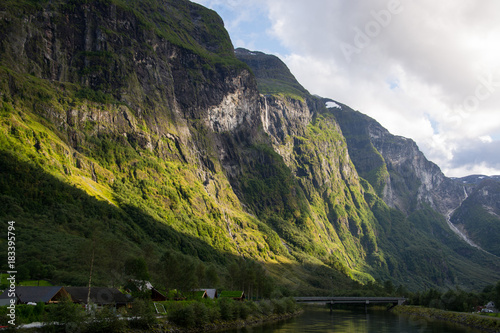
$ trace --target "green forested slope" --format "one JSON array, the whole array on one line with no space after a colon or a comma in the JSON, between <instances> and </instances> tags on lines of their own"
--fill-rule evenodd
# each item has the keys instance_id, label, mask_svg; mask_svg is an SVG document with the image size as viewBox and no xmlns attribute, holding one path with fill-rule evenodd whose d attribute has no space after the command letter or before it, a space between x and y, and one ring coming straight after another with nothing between
<instances>
[{"instance_id":1,"label":"green forested slope","mask_svg":"<svg viewBox=\"0 0 500 333\"><path fill-rule=\"evenodd\" d=\"M187 1L73 1L69 2L47 1L8 1L0 4L0 183L2 234L7 230L7 221L16 220L17 264L21 273L32 278L48 278L59 284L82 285L88 283L90 264L94 261L94 284L123 285L130 278L146 277L166 288L220 287L244 289L255 294L288 293L345 293L370 282L388 280L415 288L460 284L471 289L495 282L499 262L489 261L469 248L463 248L444 230L441 217L431 212L407 216L387 206L379 197L380 187L361 178L349 155L348 146L335 117L320 98L310 96L284 68L274 68L264 86L250 71L249 66L234 57L231 42L217 14ZM259 95L258 86L265 90L266 96Z\"/></svg>"},{"instance_id":2,"label":"green forested slope","mask_svg":"<svg viewBox=\"0 0 500 333\"><path fill-rule=\"evenodd\" d=\"M308 111L316 110L303 132L299 129L289 130L288 135L270 125L267 131L276 137L275 149L285 157L287 164L295 174L311 205L315 223L326 222L320 230L332 225L343 249L340 253L349 255L351 259L344 261L355 275L357 269L370 274L380 280L388 279L417 288L460 285L475 288L488 280L495 281L498 277L499 261L495 258L472 248L458 238L447 225L444 217L418 196L424 181L422 175L437 173L436 179L444 178L437 167L423 158L422 154L414 148L411 140L393 136L372 119L340 103L339 107L326 109L324 103L331 100L314 97L306 93ZM239 59L246 62L256 75L261 92L273 95L266 98L270 118L280 126L295 115L293 96L284 94L284 90L272 92L263 84L272 76L281 83L276 88L301 86L292 76L287 75L288 69L273 56L244 50L235 53ZM454 188L452 179L444 179L429 197L435 198L436 194L443 196L443 202ZM273 98L288 101L284 111L272 113ZM407 163L400 166L391 161L392 156L399 156L409 154L400 158ZM362 178L347 176L350 164ZM388 203L404 209L391 208L381 199L388 196L386 191L390 192ZM338 160L337 165L325 167L325 161ZM374 143L384 149L388 159L376 148ZM371 135L378 136L380 142L375 142ZM423 160L416 166L411 163L419 159ZM331 250L337 248L336 244L328 246ZM458 191L463 193L462 187L457 187ZM456 195L452 193L450 198L455 199ZM281 70L281 75L273 76ZM349 151L342 150L342 145ZM424 185L432 189L432 185ZM339 259L334 255L334 261Z\"/></svg>"}]
</instances>

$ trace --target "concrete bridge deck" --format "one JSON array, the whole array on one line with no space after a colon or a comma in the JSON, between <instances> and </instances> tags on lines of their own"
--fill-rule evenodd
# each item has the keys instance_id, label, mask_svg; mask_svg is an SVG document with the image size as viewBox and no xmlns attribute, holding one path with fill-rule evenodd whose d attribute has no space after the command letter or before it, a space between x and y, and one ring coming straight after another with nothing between
<instances>
[{"instance_id":1,"label":"concrete bridge deck","mask_svg":"<svg viewBox=\"0 0 500 333\"><path fill-rule=\"evenodd\" d=\"M391 303L395 305L401 305L407 300L402 297L320 297L312 296L310 297L294 297L295 301L299 303L314 303L337 304L384 304Z\"/></svg>"}]
</instances>

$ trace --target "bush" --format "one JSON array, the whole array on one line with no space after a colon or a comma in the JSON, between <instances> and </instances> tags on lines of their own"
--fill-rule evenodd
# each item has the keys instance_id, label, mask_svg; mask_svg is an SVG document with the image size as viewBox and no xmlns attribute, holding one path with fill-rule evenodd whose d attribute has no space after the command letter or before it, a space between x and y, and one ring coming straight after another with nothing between
<instances>
[{"instance_id":1,"label":"bush","mask_svg":"<svg viewBox=\"0 0 500 333\"><path fill-rule=\"evenodd\" d=\"M53 306L48 306L47 308L48 312L45 321L51 323L50 325L46 325L45 330L51 332L76 332L80 331L84 322L85 317L85 313L83 309L80 305L75 304L68 298L63 298L60 302Z\"/></svg>"},{"instance_id":2,"label":"bush","mask_svg":"<svg viewBox=\"0 0 500 333\"><path fill-rule=\"evenodd\" d=\"M285 306L285 311L288 313L292 313L296 311L297 309L297 305L294 299L290 297L283 299Z\"/></svg>"},{"instance_id":3,"label":"bush","mask_svg":"<svg viewBox=\"0 0 500 333\"><path fill-rule=\"evenodd\" d=\"M246 302L246 305L248 309L250 314L253 315L257 316L260 315L260 310L256 302L252 301L248 301L250 302Z\"/></svg>"},{"instance_id":4,"label":"bush","mask_svg":"<svg viewBox=\"0 0 500 333\"><path fill-rule=\"evenodd\" d=\"M128 324L119 318L114 308L104 307L97 311L94 316L85 326L85 332L92 333L122 332Z\"/></svg>"},{"instance_id":5,"label":"bush","mask_svg":"<svg viewBox=\"0 0 500 333\"><path fill-rule=\"evenodd\" d=\"M195 314L193 306L182 306L183 305L171 310L168 314L168 320L179 326L190 328L195 326L196 322Z\"/></svg>"},{"instance_id":6,"label":"bush","mask_svg":"<svg viewBox=\"0 0 500 333\"><path fill-rule=\"evenodd\" d=\"M129 315L134 318L130 322L130 327L137 329L148 329L152 327L157 321L155 314L155 310L153 305L151 301L146 300L136 299L133 303L132 309L128 311Z\"/></svg>"},{"instance_id":7,"label":"bush","mask_svg":"<svg viewBox=\"0 0 500 333\"><path fill-rule=\"evenodd\" d=\"M208 314L208 310L205 304L200 302L196 302L190 305L193 309L195 317L195 326L197 327L201 327L207 323L208 323L209 316Z\"/></svg>"},{"instance_id":8,"label":"bush","mask_svg":"<svg viewBox=\"0 0 500 333\"><path fill-rule=\"evenodd\" d=\"M278 315L286 313L286 304L284 299L280 299L282 300L273 300L271 301L273 308L273 313Z\"/></svg>"},{"instance_id":9,"label":"bush","mask_svg":"<svg viewBox=\"0 0 500 333\"><path fill-rule=\"evenodd\" d=\"M224 298L223 298L218 301L218 305L220 310L221 319L224 320L233 320L235 317L235 309L234 302L232 299Z\"/></svg>"},{"instance_id":10,"label":"bush","mask_svg":"<svg viewBox=\"0 0 500 333\"><path fill-rule=\"evenodd\" d=\"M222 318L221 317L220 309L215 303L215 306L209 307L208 308L208 318L210 322L213 322L218 320Z\"/></svg>"},{"instance_id":11,"label":"bush","mask_svg":"<svg viewBox=\"0 0 500 333\"><path fill-rule=\"evenodd\" d=\"M263 316L267 316L273 313L273 306L269 300L263 300L258 303L258 307L259 311Z\"/></svg>"},{"instance_id":12,"label":"bush","mask_svg":"<svg viewBox=\"0 0 500 333\"><path fill-rule=\"evenodd\" d=\"M235 317L239 318L243 320L247 319L250 313L250 310L247 305L246 302L236 302L234 303Z\"/></svg>"}]
</instances>

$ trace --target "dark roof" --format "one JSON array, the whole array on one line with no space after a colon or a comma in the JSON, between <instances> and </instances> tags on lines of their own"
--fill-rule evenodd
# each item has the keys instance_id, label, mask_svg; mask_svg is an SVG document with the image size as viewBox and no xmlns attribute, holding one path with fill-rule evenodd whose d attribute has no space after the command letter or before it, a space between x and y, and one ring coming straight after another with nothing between
<instances>
[{"instance_id":1,"label":"dark roof","mask_svg":"<svg viewBox=\"0 0 500 333\"><path fill-rule=\"evenodd\" d=\"M53 299L61 290L64 295L65 293L64 288L60 286L16 286L15 293L20 303L35 302L33 303L42 302L47 303L59 299L62 295L58 295L57 299ZM0 297L1 298L8 298L8 290L6 290Z\"/></svg>"},{"instance_id":2,"label":"dark roof","mask_svg":"<svg viewBox=\"0 0 500 333\"><path fill-rule=\"evenodd\" d=\"M194 289L197 291L204 291L206 292L206 296L211 299L215 299L217 296L217 290L215 289L208 289L203 288L199 289Z\"/></svg>"},{"instance_id":3,"label":"dark roof","mask_svg":"<svg viewBox=\"0 0 500 333\"><path fill-rule=\"evenodd\" d=\"M127 303L132 300L115 288L97 287L91 287L90 295L90 299L92 303L99 304L108 304L123 303ZM88 287L65 287L66 291L70 294L74 302L79 303L86 304L88 296Z\"/></svg>"},{"instance_id":4,"label":"dark roof","mask_svg":"<svg viewBox=\"0 0 500 333\"><path fill-rule=\"evenodd\" d=\"M152 288L151 291L151 299L154 301L166 301L167 299L167 297L162 293L158 290L154 288Z\"/></svg>"}]
</instances>

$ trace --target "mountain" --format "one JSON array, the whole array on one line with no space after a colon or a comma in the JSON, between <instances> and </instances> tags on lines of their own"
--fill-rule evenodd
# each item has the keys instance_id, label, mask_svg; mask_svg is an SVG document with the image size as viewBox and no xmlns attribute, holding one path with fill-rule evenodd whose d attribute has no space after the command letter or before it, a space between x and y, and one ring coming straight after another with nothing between
<instances>
[{"instance_id":1,"label":"mountain","mask_svg":"<svg viewBox=\"0 0 500 333\"><path fill-rule=\"evenodd\" d=\"M466 202L462 185L443 176L438 167L426 160L411 140L393 136L374 121L338 102L311 95L299 84L282 61L271 55L234 48L217 13L185 0L145 1L25 1L7 1L0 4L0 215L4 231L8 221L15 221L17 266L20 272L33 278L50 278L62 284L81 285L88 283L90 262L93 266L92 282L103 285L114 285L145 274L154 282L168 287L188 290L203 282L269 295L273 288L288 294L322 294L333 289L338 294L385 280L415 289L458 285L475 290L499 280L500 260L466 243L450 230L444 215Z\"/></svg>"},{"instance_id":2,"label":"mountain","mask_svg":"<svg viewBox=\"0 0 500 333\"><path fill-rule=\"evenodd\" d=\"M463 184L477 184L481 182L485 179L491 179L495 180L500 181L500 176L496 175L492 176L480 175L469 175L469 176L457 178L451 178L454 180Z\"/></svg>"},{"instance_id":3,"label":"mountain","mask_svg":"<svg viewBox=\"0 0 500 333\"><path fill-rule=\"evenodd\" d=\"M500 234L500 182L494 177L486 177L482 176L478 177L471 176L466 178L468 180L461 180L462 183L473 184L468 190L469 194L459 208L454 211L450 219L451 223L471 240L474 245L488 252L500 257L500 247L498 235ZM474 180L480 178L480 182Z\"/></svg>"},{"instance_id":4,"label":"mountain","mask_svg":"<svg viewBox=\"0 0 500 333\"><path fill-rule=\"evenodd\" d=\"M335 188L340 188L338 178L346 181L349 189L353 189L352 177L356 178L362 186L363 199L359 201L367 205L368 211L358 215L366 224L360 230L370 230L375 235L373 245L365 255L365 263L372 269L371 274L380 278L393 277L399 282L404 280L414 286L459 284L471 277L472 271L465 267L480 269L474 262L483 262L490 267L498 267L495 259L491 255L478 252L459 239L448 225L447 218L465 199L467 195L461 184L444 176L437 165L427 160L412 140L392 135L374 120L337 101L308 94L299 84L280 60L274 56L237 48L236 56L249 65L257 79L259 90L266 98L264 128L273 140L274 149L282 155L286 163L299 180L316 212L325 212L326 220L340 230L338 219L342 220L342 214L328 214L328 207L336 206L330 202L338 199L337 194L330 197L319 192L324 179ZM331 135L334 131L339 137L337 143L329 142L328 147L341 146L346 150L332 152L325 160L332 161L343 155L350 166L338 164L322 172L321 168L311 168L308 156L316 158L323 155L324 148L306 151L302 147L303 142L313 142L322 147L322 128ZM301 108L307 112L297 112L293 105L301 102L308 105ZM265 83L273 78L277 84L270 90ZM331 120L324 126L313 126L325 119ZM344 215L348 223L353 219L349 212ZM291 87L302 92L302 96L293 93ZM333 170L341 170L340 176L335 177ZM472 279L482 279L481 274ZM342 207L350 207L344 202ZM320 208L323 203L327 208ZM312 178L312 184L307 181Z\"/></svg>"},{"instance_id":5,"label":"mountain","mask_svg":"<svg viewBox=\"0 0 500 333\"><path fill-rule=\"evenodd\" d=\"M390 206L408 214L428 206L444 216L460 205L465 198L465 193L462 185L444 176L438 166L426 159L413 140L391 134L376 121L344 105L340 108L332 109L347 140L352 160L361 176L368 180L377 191L378 195Z\"/></svg>"}]
</instances>

